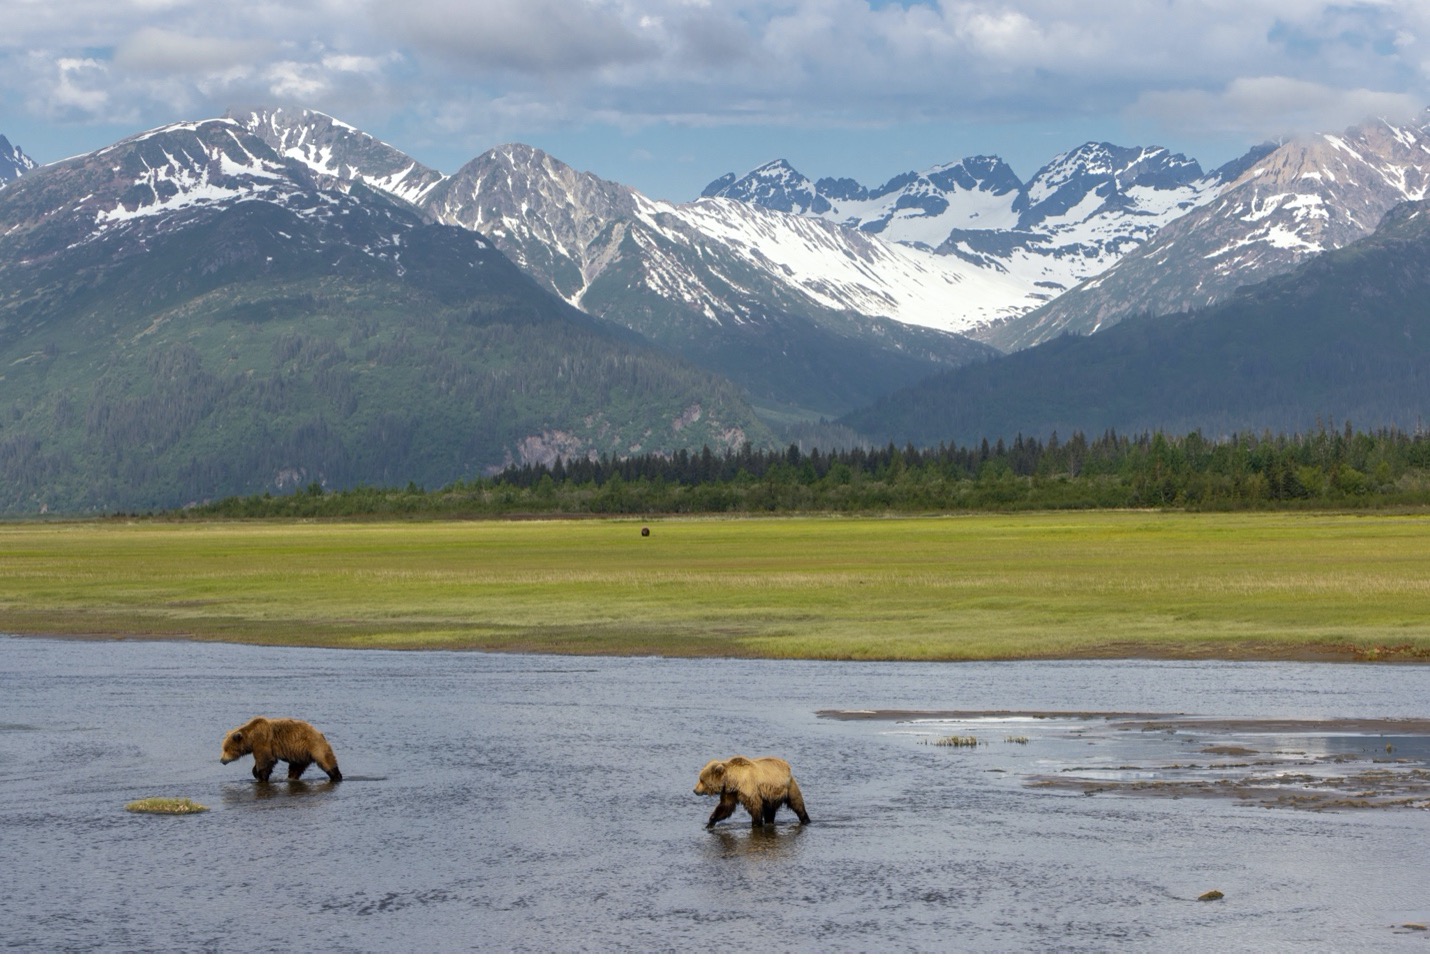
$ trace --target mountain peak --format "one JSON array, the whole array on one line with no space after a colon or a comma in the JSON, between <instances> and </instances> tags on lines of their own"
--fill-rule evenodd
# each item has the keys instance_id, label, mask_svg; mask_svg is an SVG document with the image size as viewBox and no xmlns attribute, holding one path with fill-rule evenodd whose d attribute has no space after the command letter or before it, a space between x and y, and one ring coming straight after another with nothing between
<instances>
[{"instance_id":1,"label":"mountain peak","mask_svg":"<svg viewBox=\"0 0 1430 959\"><path fill-rule=\"evenodd\" d=\"M229 111L225 117L261 139L281 155L298 161L320 176L329 177L342 181L358 182L416 204L444 178L440 172L422 164L398 149L346 123L314 110L273 107Z\"/></svg>"},{"instance_id":2,"label":"mountain peak","mask_svg":"<svg viewBox=\"0 0 1430 959\"><path fill-rule=\"evenodd\" d=\"M17 146L12 145L5 136L0 135L0 185L17 178L23 174L35 168L36 163Z\"/></svg>"},{"instance_id":3,"label":"mountain peak","mask_svg":"<svg viewBox=\"0 0 1430 959\"><path fill-rule=\"evenodd\" d=\"M541 170L554 171L560 175L579 175L577 171L553 155L537 147L519 142L511 142L491 148L469 162L468 166L478 165L488 167L503 166L518 170Z\"/></svg>"},{"instance_id":4,"label":"mountain peak","mask_svg":"<svg viewBox=\"0 0 1430 959\"><path fill-rule=\"evenodd\" d=\"M831 206L816 184L797 170L783 158L770 161L750 171L741 178L729 173L711 183L702 193L702 197L723 197L787 213L818 215L828 212Z\"/></svg>"}]
</instances>

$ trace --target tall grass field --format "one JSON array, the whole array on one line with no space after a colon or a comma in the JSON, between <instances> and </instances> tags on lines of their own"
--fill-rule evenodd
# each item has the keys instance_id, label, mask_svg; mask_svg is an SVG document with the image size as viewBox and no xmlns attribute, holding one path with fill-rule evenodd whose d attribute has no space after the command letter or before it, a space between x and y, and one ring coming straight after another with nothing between
<instances>
[{"instance_id":1,"label":"tall grass field","mask_svg":"<svg viewBox=\"0 0 1430 959\"><path fill-rule=\"evenodd\" d=\"M921 660L1087 657L1418 659L1430 657L1430 516L1402 515L1080 512L904 518L816 517L367 523L110 521L0 524L0 633L126 638L176 637L249 643L404 649L472 649L595 654Z\"/></svg>"}]
</instances>

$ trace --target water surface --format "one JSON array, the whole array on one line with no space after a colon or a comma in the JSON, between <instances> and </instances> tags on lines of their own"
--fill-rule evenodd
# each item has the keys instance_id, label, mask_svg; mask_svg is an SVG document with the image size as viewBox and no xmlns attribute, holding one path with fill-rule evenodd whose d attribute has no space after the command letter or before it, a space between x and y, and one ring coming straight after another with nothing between
<instances>
[{"instance_id":1,"label":"water surface","mask_svg":"<svg viewBox=\"0 0 1430 959\"><path fill-rule=\"evenodd\" d=\"M8 951L698 951L1157 951L1427 951L1430 898L1425 881L1430 811L1416 807L1308 809L1235 797L1085 787L1173 775L1173 766L1269 760L1294 773L1299 751L1327 778L1353 755L1357 769L1391 756L1401 774L1423 769L1428 753L1408 737L1395 752L1355 730L1311 736L1272 732L1125 728L1102 718L1037 720L1037 711L1133 712L1244 719L1420 718L1430 712L1430 669L1402 666L1217 663L848 664L301 650L169 642L92 642L0 637L0 890L6 914L0 946ZM784 809L776 826L752 830L740 813L713 831L702 828L714 801L691 793L703 762L735 753L780 755L792 762L814 822L801 828ZM331 787L314 767L302 784L255 785L247 762L218 764L221 735L255 714L307 718L328 735L348 779ZM124 803L148 796L190 796L211 811L177 818L126 813ZM837 719L820 710L987 710L988 718ZM977 736L976 749L932 745L948 734Z\"/></svg>"}]
</instances>

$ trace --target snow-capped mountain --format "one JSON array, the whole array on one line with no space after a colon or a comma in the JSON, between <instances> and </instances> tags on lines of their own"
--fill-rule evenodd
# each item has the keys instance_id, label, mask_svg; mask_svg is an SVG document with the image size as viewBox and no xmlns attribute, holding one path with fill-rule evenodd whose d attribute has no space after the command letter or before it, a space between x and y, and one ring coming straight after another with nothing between
<instances>
[{"instance_id":1,"label":"snow-capped mountain","mask_svg":"<svg viewBox=\"0 0 1430 959\"><path fill-rule=\"evenodd\" d=\"M1238 178L1208 202L1168 225L1101 275L1092 278L1045 307L1009 323L989 339L1006 349L1019 349L1067 331L1090 333L1136 313L1158 315L1204 307L1222 300L1237 288L1283 273L1314 256L1370 234L1394 205L1425 198L1430 184L1430 124L1401 126L1377 119L1340 133L1304 137L1254 153Z\"/></svg>"},{"instance_id":2,"label":"snow-capped mountain","mask_svg":"<svg viewBox=\"0 0 1430 959\"><path fill-rule=\"evenodd\" d=\"M17 146L12 145L5 136L0 135L0 185L17 178L28 171L34 169L37 164L29 157Z\"/></svg>"},{"instance_id":3,"label":"snow-capped mountain","mask_svg":"<svg viewBox=\"0 0 1430 959\"><path fill-rule=\"evenodd\" d=\"M440 220L481 230L519 262L548 277L552 286L577 306L588 306L587 293L634 234L645 249L667 248L661 262L648 265L645 280L714 322L746 322L756 307L729 297L701 263L732 258L741 270L760 270L778 300L806 299L826 310L852 312L945 331L968 325L949 319L957 308L974 313L985 303L1000 303L1018 290L1010 283L973 275L926 253L882 243L866 235L834 225L720 199L705 199L685 205L651 200L628 187L585 174L534 148L514 144L485 153L431 192L422 206Z\"/></svg>"},{"instance_id":4,"label":"snow-capped mountain","mask_svg":"<svg viewBox=\"0 0 1430 959\"><path fill-rule=\"evenodd\" d=\"M316 233L300 242L316 248L341 233L329 255L348 256L358 253L387 263L398 272L404 235L424 220L415 210L361 184L344 181L321 183L308 165L282 156L236 121L221 119L175 124L138 134L94 153L49 165L43 177L30 175L12 182L3 193L9 225L4 244L23 246L31 266L104 239L133 236L133 242L112 244L116 257L140 257L156 237L178 229L206 215L239 205L259 203L279 207L310 224ZM284 235L278 243L301 241Z\"/></svg>"},{"instance_id":5,"label":"snow-capped mountain","mask_svg":"<svg viewBox=\"0 0 1430 959\"><path fill-rule=\"evenodd\" d=\"M989 339L997 326L1044 303L1084 279L1102 272L1168 223L1212 198L1238 170L1233 166L1205 175L1197 162L1159 147L1129 148L1089 142L1052 160L1024 184L999 157L980 156L898 176L878 188L868 189L849 179L810 180L783 161L771 162L740 178L729 173L708 186L704 194L832 221L888 240L963 261L963 271L1001 278L1000 288L1011 295L998 306L980 304L980 314L964 317L970 335Z\"/></svg>"}]
</instances>

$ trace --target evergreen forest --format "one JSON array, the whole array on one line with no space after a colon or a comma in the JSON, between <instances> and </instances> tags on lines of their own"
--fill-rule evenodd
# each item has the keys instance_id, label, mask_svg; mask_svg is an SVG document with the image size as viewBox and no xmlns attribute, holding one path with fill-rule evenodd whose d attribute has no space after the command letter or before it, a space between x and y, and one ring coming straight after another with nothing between
<instances>
[{"instance_id":1,"label":"evergreen forest","mask_svg":"<svg viewBox=\"0 0 1430 959\"><path fill-rule=\"evenodd\" d=\"M708 447L669 456L602 457L514 467L492 476L456 482L433 492L412 483L403 488L360 487L330 492L314 482L290 495L263 494L217 500L172 515L210 517L521 516L644 515L801 512L906 513L1051 509L1400 509L1430 506L1430 435L1391 430L1358 433L1348 423L1343 430L1322 429L1299 435L1236 435L1213 441L1196 431L1179 437L1162 433L1049 436L964 446L857 448L828 452L792 445L780 451L743 446L716 454Z\"/></svg>"}]
</instances>

